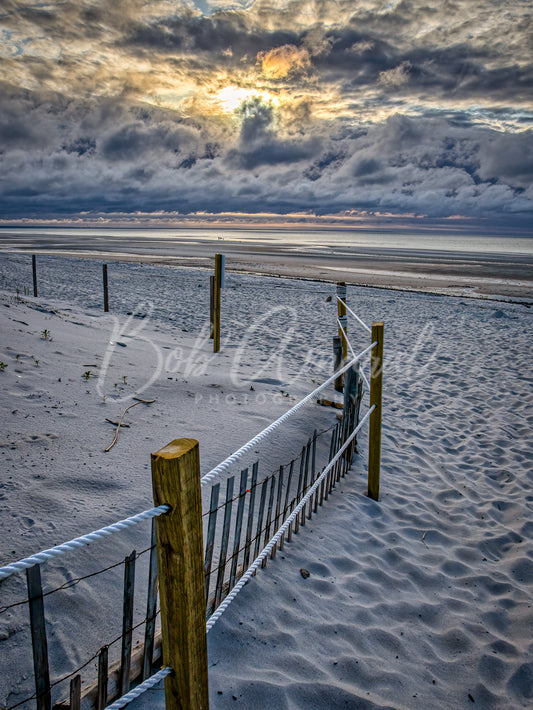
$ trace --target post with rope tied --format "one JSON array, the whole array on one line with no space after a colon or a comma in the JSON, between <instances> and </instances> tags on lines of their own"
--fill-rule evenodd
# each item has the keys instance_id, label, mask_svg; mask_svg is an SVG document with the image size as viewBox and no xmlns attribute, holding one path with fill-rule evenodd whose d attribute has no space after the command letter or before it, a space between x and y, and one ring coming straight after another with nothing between
<instances>
[{"instance_id":1,"label":"post with rope tied","mask_svg":"<svg viewBox=\"0 0 533 710\"><path fill-rule=\"evenodd\" d=\"M347 362L348 351L347 334L347 314L346 301L347 291L345 282L338 282L336 286L338 322L338 335L341 339L342 343L343 365Z\"/></svg>"},{"instance_id":2,"label":"post with rope tied","mask_svg":"<svg viewBox=\"0 0 533 710\"><path fill-rule=\"evenodd\" d=\"M381 445L382 401L383 351L384 331L384 322L374 322L372 326L371 343L377 342L371 352L370 403L370 407L374 406L369 422L368 487L368 496L377 501L379 497L380 471Z\"/></svg>"},{"instance_id":3,"label":"post with rope tied","mask_svg":"<svg viewBox=\"0 0 533 710\"><path fill-rule=\"evenodd\" d=\"M336 287L337 315L338 331L338 335L333 337L334 372L341 368L347 361L348 344L347 341L347 320L346 297L346 282L337 282ZM335 391L343 393L345 379L344 375L340 375L334 382Z\"/></svg>"},{"instance_id":4,"label":"post with rope tied","mask_svg":"<svg viewBox=\"0 0 533 710\"><path fill-rule=\"evenodd\" d=\"M208 677L205 597L199 445L195 439L183 438L173 441L152 455L152 480L154 500L159 504L169 504L172 510L156 519L156 536L160 583L161 624L164 664L173 670L165 679L165 710L208 710Z\"/></svg>"}]
</instances>

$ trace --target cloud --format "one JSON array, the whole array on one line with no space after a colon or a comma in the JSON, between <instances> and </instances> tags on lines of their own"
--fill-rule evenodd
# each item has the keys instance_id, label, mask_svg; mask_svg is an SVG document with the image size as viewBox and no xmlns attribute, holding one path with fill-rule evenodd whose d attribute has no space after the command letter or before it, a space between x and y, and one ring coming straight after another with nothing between
<instances>
[{"instance_id":1,"label":"cloud","mask_svg":"<svg viewBox=\"0 0 533 710\"><path fill-rule=\"evenodd\" d=\"M322 214L346 210L403 211L439 216L466 214L514 215L531 213L533 198L531 81L533 76L527 3L517 3L499 12L489 1L445 0L441 3L384 3L380 0L291 0L147 2L143 0L83 0L44 4L6 1L0 19L3 57L0 69L0 191L3 214L18 215L96 211L161 210L186 212L228 210L255 212L309 210Z\"/></svg>"},{"instance_id":2,"label":"cloud","mask_svg":"<svg viewBox=\"0 0 533 710\"><path fill-rule=\"evenodd\" d=\"M257 61L261 68L263 75L269 79L281 79L290 76L304 75L311 69L311 63L308 50L304 48L299 48L291 44L287 44L268 51L262 51L257 54Z\"/></svg>"},{"instance_id":3,"label":"cloud","mask_svg":"<svg viewBox=\"0 0 533 710\"><path fill-rule=\"evenodd\" d=\"M505 135L498 134L493 136L480 147L479 156L479 165L478 174L481 179L487 181L508 181L519 187L525 188L532 185L533 179L533 130L519 134Z\"/></svg>"},{"instance_id":4,"label":"cloud","mask_svg":"<svg viewBox=\"0 0 533 710\"><path fill-rule=\"evenodd\" d=\"M409 71L411 64L407 61L405 61L394 68L380 72L378 82L380 84L387 88L400 86L407 83L409 80Z\"/></svg>"},{"instance_id":5,"label":"cloud","mask_svg":"<svg viewBox=\"0 0 533 710\"><path fill-rule=\"evenodd\" d=\"M253 170L260 166L290 164L313 158L319 149L319 142L317 138L295 139L284 138L276 133L276 113L274 107L263 102L257 97L249 101L244 102L239 111L242 121L239 146L228 151L226 161L229 165L247 170Z\"/></svg>"}]
</instances>

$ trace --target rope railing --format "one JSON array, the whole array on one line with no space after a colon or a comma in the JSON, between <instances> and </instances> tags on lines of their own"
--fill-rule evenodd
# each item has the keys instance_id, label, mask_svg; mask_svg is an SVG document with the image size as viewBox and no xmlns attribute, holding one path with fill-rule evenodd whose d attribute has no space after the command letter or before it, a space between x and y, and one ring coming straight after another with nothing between
<instances>
[{"instance_id":1,"label":"rope railing","mask_svg":"<svg viewBox=\"0 0 533 710\"><path fill-rule=\"evenodd\" d=\"M347 346L350 350L353 358L354 356L355 358L355 353L342 322L341 323L341 318L337 317L337 323L339 327L339 331L346 342Z\"/></svg>"},{"instance_id":2,"label":"rope railing","mask_svg":"<svg viewBox=\"0 0 533 710\"><path fill-rule=\"evenodd\" d=\"M361 369L360 372L361 375L363 380L364 385L368 392L370 391L370 384L364 372L365 371Z\"/></svg>"},{"instance_id":3,"label":"rope railing","mask_svg":"<svg viewBox=\"0 0 533 710\"><path fill-rule=\"evenodd\" d=\"M262 562L272 551L292 523L301 512L303 508L321 483L334 466L351 443L359 431L366 422L376 405L372 405L337 453L328 464L310 489L276 533L250 566L217 609L210 617L206 624L206 631L209 632L240 591L251 578L260 566Z\"/></svg>"},{"instance_id":4,"label":"rope railing","mask_svg":"<svg viewBox=\"0 0 533 710\"><path fill-rule=\"evenodd\" d=\"M372 332L370 327L364 323L364 321L348 306L345 301L337 296L337 300L341 302L346 309L359 323L368 333Z\"/></svg>"},{"instance_id":5,"label":"rope railing","mask_svg":"<svg viewBox=\"0 0 533 710\"><path fill-rule=\"evenodd\" d=\"M126 529L139 523L153 518L166 513L170 511L170 506L166 505L160 505L90 533L28 557L0 568L0 582L14 574L62 555L70 551L106 537L116 532Z\"/></svg>"},{"instance_id":6,"label":"rope railing","mask_svg":"<svg viewBox=\"0 0 533 710\"><path fill-rule=\"evenodd\" d=\"M124 695L119 698L105 708L105 710L118 710L124 707L148 690L152 688L167 676L173 672L173 669L167 666L163 668Z\"/></svg>"},{"instance_id":7,"label":"rope railing","mask_svg":"<svg viewBox=\"0 0 533 710\"><path fill-rule=\"evenodd\" d=\"M201 485L204 486L224 471L233 463L259 443L264 438L282 424L306 404L314 398L320 392L332 383L341 375L362 359L366 355L377 345L377 341L375 341L356 356L324 382L276 420L205 475L201 478Z\"/></svg>"},{"instance_id":8,"label":"rope railing","mask_svg":"<svg viewBox=\"0 0 533 710\"><path fill-rule=\"evenodd\" d=\"M347 345L351 352L353 357L355 357L354 349L353 348L345 330L343 327L338 317L337 322L339 326L341 334L346 341ZM368 392L370 390L370 384L362 368L358 371L363 380L364 385Z\"/></svg>"}]
</instances>

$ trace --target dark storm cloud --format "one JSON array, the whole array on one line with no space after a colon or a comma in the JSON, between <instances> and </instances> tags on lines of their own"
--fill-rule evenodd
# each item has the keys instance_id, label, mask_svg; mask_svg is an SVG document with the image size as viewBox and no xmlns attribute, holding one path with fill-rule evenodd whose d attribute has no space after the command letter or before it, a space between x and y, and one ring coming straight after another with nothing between
<instances>
[{"instance_id":1,"label":"dark storm cloud","mask_svg":"<svg viewBox=\"0 0 533 710\"><path fill-rule=\"evenodd\" d=\"M533 182L533 142L531 132L528 133L518 134L508 136L500 135L493 136L491 140L483 144L480 149L480 164L479 175L482 180L505 180L513 183L518 186L526 187Z\"/></svg>"},{"instance_id":2,"label":"dark storm cloud","mask_svg":"<svg viewBox=\"0 0 533 710\"><path fill-rule=\"evenodd\" d=\"M270 31L249 25L241 14L235 13L221 13L210 17L186 16L157 23L149 26L143 25L134 28L122 42L123 45L135 49L141 48L146 50L164 52L180 50L182 53L195 55L199 52L207 54L219 54L231 47L232 53L224 60L230 63L239 61L244 56L255 57L258 52L293 43L299 39L296 33L280 29Z\"/></svg>"},{"instance_id":3,"label":"dark storm cloud","mask_svg":"<svg viewBox=\"0 0 533 710\"><path fill-rule=\"evenodd\" d=\"M296 141L266 139L257 142L246 148L230 150L227 155L227 163L234 167L238 167L248 170L252 170L260 166L269 165L278 165L296 163L314 157L321 144L316 140Z\"/></svg>"},{"instance_id":4,"label":"dark storm cloud","mask_svg":"<svg viewBox=\"0 0 533 710\"><path fill-rule=\"evenodd\" d=\"M134 160L146 154L152 154L157 151L168 154L178 154L183 150L188 151L195 138L192 132L185 129L178 129L163 125L148 126L138 121L123 126L102 137L100 144L100 150L103 157L112 161L117 160Z\"/></svg>"}]
</instances>

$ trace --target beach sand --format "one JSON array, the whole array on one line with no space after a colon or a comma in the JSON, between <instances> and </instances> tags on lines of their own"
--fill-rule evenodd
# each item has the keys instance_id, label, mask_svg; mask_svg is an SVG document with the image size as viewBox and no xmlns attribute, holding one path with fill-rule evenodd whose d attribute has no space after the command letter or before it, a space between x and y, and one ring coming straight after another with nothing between
<instances>
[{"instance_id":1,"label":"beach sand","mask_svg":"<svg viewBox=\"0 0 533 710\"><path fill-rule=\"evenodd\" d=\"M385 321L385 358L381 496L378 503L366 497L366 435L353 468L314 518L246 586L208 635L211 708L392 708L399 710L479 707L490 710L532 706L533 694L532 592L533 588L533 519L531 311L527 304L348 286L348 304L366 322ZM39 256L39 299L23 295L32 278L27 254L3 254L0 260L2 280L0 371L2 416L0 507L0 564L5 564L151 507L150 454L178 436L198 438L204 474L331 374L331 337L337 333L334 286L326 283L229 273L222 299L222 351L214 357L206 332L209 299L207 270L134 263L110 263L111 314L101 311L101 260ZM90 659L100 647L120 635L122 566L45 598L52 679L64 676ZM11 707L34 692L27 607L1 608L24 598L25 577L18 574L0 585L0 706ZM134 548L139 552L149 547L149 523L43 566L46 591L121 561ZM313 430L334 424L336 411L310 403L292 422L235 467L233 474L259 457L265 474L296 455ZM115 431L105 418L117 419L135 394L156 402L131 409L114 449L105 454ZM146 557L139 557L135 620L144 618ZM131 708L164 708L164 693L159 687L134 702ZM369 345L369 335L350 318L349 335L356 352ZM68 681L53 688L54 699L68 697ZM84 672L94 673L94 659Z\"/></svg>"}]
</instances>

